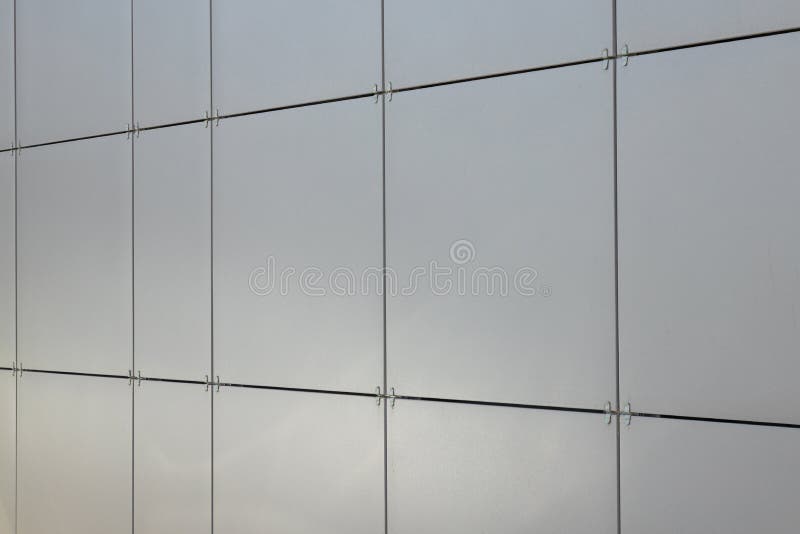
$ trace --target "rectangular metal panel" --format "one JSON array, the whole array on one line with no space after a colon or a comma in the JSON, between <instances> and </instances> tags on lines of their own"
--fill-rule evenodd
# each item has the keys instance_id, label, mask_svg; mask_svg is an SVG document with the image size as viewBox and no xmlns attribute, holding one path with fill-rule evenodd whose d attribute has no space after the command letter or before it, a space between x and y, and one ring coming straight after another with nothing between
<instances>
[{"instance_id":1,"label":"rectangular metal panel","mask_svg":"<svg viewBox=\"0 0 800 534\"><path fill-rule=\"evenodd\" d=\"M0 150L9 148L14 145L15 126L14 61L14 0L0 0Z\"/></svg>"},{"instance_id":2,"label":"rectangular metal panel","mask_svg":"<svg viewBox=\"0 0 800 534\"><path fill-rule=\"evenodd\" d=\"M603 0L503 0L495 3L476 0L385 0L386 78L395 88L510 71L601 57L603 49L612 49L612 2Z\"/></svg>"},{"instance_id":3,"label":"rectangular metal panel","mask_svg":"<svg viewBox=\"0 0 800 534\"><path fill-rule=\"evenodd\" d=\"M18 159L18 356L25 368L125 374L131 365L132 327L132 225L131 142L120 135L21 150Z\"/></svg>"},{"instance_id":4,"label":"rectangular metal panel","mask_svg":"<svg viewBox=\"0 0 800 534\"><path fill-rule=\"evenodd\" d=\"M373 534L384 530L384 465L383 434L384 408L377 405L374 398L288 391L224 387L214 398L214 532L240 534L274 532L285 534L321 532Z\"/></svg>"},{"instance_id":5,"label":"rectangular metal panel","mask_svg":"<svg viewBox=\"0 0 800 534\"><path fill-rule=\"evenodd\" d=\"M16 285L15 274L16 270L15 241L16 226L15 213L15 159L14 154L0 154L0 366L10 367L12 362L16 360Z\"/></svg>"},{"instance_id":6,"label":"rectangular metal panel","mask_svg":"<svg viewBox=\"0 0 800 534\"><path fill-rule=\"evenodd\" d=\"M631 51L649 50L800 27L800 3L795 0L672 0L668 2L661 0L617 0L618 31L619 48L627 44Z\"/></svg>"},{"instance_id":7,"label":"rectangular metal panel","mask_svg":"<svg viewBox=\"0 0 800 534\"><path fill-rule=\"evenodd\" d=\"M390 276L397 277L396 290L389 295L387 306L388 384L404 395L600 408L615 395L614 309L614 202L612 114L612 73L595 63L397 94L387 105L387 254Z\"/></svg>"},{"instance_id":8,"label":"rectangular metal panel","mask_svg":"<svg viewBox=\"0 0 800 534\"><path fill-rule=\"evenodd\" d=\"M800 162L796 144L800 112L796 102L800 89L800 72L796 67L800 33L636 57L619 71L619 223L620 373L622 400L632 402L634 411L800 423L797 407L797 377L800 372L800 324L797 320L800 297L800 244L797 233L797 199L800 195Z\"/></svg>"},{"instance_id":9,"label":"rectangular metal panel","mask_svg":"<svg viewBox=\"0 0 800 534\"><path fill-rule=\"evenodd\" d=\"M388 412L388 521L390 534L458 532L467 534L488 532L519 533L616 533L616 426L604 423L603 414L593 414L487 406L463 405L422 401L399 400Z\"/></svg>"},{"instance_id":10,"label":"rectangular metal panel","mask_svg":"<svg viewBox=\"0 0 800 534\"><path fill-rule=\"evenodd\" d=\"M65 2L61 0L26 0L16 3L18 137L23 145L30 145L47 141L80 137L123 130L131 120L131 0L82 0L78 2Z\"/></svg>"},{"instance_id":11,"label":"rectangular metal panel","mask_svg":"<svg viewBox=\"0 0 800 534\"><path fill-rule=\"evenodd\" d=\"M134 191L135 365L145 376L199 380L210 373L211 329L211 184L210 129L199 124L144 131L135 140Z\"/></svg>"},{"instance_id":12,"label":"rectangular metal panel","mask_svg":"<svg viewBox=\"0 0 800 534\"><path fill-rule=\"evenodd\" d=\"M134 534L161 534L166 532L192 534L211 533L211 394L203 385L165 382L145 381L135 387L134 462Z\"/></svg>"},{"instance_id":13,"label":"rectangular metal panel","mask_svg":"<svg viewBox=\"0 0 800 534\"><path fill-rule=\"evenodd\" d=\"M214 133L214 280L215 369L225 382L372 392L382 380L382 298L380 294L382 246L381 106L368 98L224 120Z\"/></svg>"},{"instance_id":14,"label":"rectangular metal panel","mask_svg":"<svg viewBox=\"0 0 800 534\"><path fill-rule=\"evenodd\" d=\"M381 85L381 0L341 0L337 2L310 0L228 0L212 3L214 108L225 114L255 110L372 92L374 84Z\"/></svg>"},{"instance_id":15,"label":"rectangular metal panel","mask_svg":"<svg viewBox=\"0 0 800 534\"><path fill-rule=\"evenodd\" d=\"M797 505L797 497L800 493L800 429L647 418L634 418L630 427L623 427L621 433L621 512L622 532L705 534L709 533L746 534L761 532L793 534L800 523L800 509Z\"/></svg>"},{"instance_id":16,"label":"rectangular metal panel","mask_svg":"<svg viewBox=\"0 0 800 534\"><path fill-rule=\"evenodd\" d=\"M0 533L11 534L15 532L16 514L16 378L10 371L0 370Z\"/></svg>"},{"instance_id":17,"label":"rectangular metal panel","mask_svg":"<svg viewBox=\"0 0 800 534\"><path fill-rule=\"evenodd\" d=\"M209 3L195 0L133 0L134 94L135 119L141 126L170 123L201 118L210 108L210 14Z\"/></svg>"},{"instance_id":18,"label":"rectangular metal panel","mask_svg":"<svg viewBox=\"0 0 800 534\"><path fill-rule=\"evenodd\" d=\"M131 440L131 389L123 379L60 375L25 372L19 381L18 462L18 534L129 534L131 530Z\"/></svg>"}]
</instances>

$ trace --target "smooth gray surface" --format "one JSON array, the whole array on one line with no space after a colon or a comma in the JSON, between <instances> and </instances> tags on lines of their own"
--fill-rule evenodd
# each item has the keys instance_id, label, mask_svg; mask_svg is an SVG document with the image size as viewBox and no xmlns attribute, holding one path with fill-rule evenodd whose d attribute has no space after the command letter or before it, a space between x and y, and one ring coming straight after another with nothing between
<instances>
[{"instance_id":1,"label":"smooth gray surface","mask_svg":"<svg viewBox=\"0 0 800 534\"><path fill-rule=\"evenodd\" d=\"M211 188L210 128L204 128L203 123L146 131L134 140L134 187L135 365L145 376L199 380L211 373Z\"/></svg>"},{"instance_id":2,"label":"smooth gray surface","mask_svg":"<svg viewBox=\"0 0 800 534\"><path fill-rule=\"evenodd\" d=\"M797 376L800 371L798 347L800 340L800 243L797 230L797 199L800 195L800 160L797 153L800 107L791 104L800 92L800 72L797 68L800 35L794 34L637 57L619 71L619 224L620 374L622 402L630 401L635 411L799 423Z\"/></svg>"},{"instance_id":3,"label":"smooth gray surface","mask_svg":"<svg viewBox=\"0 0 800 534\"><path fill-rule=\"evenodd\" d=\"M131 530L131 415L131 389L123 379L70 376L27 372L19 379L18 534L129 534Z\"/></svg>"},{"instance_id":4,"label":"smooth gray surface","mask_svg":"<svg viewBox=\"0 0 800 534\"><path fill-rule=\"evenodd\" d=\"M10 371L0 370L0 532L10 534L15 533L16 485L16 378Z\"/></svg>"},{"instance_id":5,"label":"smooth gray surface","mask_svg":"<svg viewBox=\"0 0 800 534\"><path fill-rule=\"evenodd\" d=\"M388 412L388 471L389 533L394 534L416 534L458 532L466 534L492 532L515 533L616 533L616 427L605 423L602 415L488 406L472 406L420 401L398 400L396 406Z\"/></svg>"},{"instance_id":6,"label":"smooth gray surface","mask_svg":"<svg viewBox=\"0 0 800 534\"><path fill-rule=\"evenodd\" d=\"M622 533L646 532L653 534L750 534L754 532L768 532L772 534L794 534L800 521L800 509L797 505L797 497L800 493L800 429L642 418L634 417L630 427L621 427L621 457Z\"/></svg>"},{"instance_id":7,"label":"smooth gray surface","mask_svg":"<svg viewBox=\"0 0 800 534\"><path fill-rule=\"evenodd\" d=\"M214 107L224 114L255 110L372 92L374 84L381 85L381 0L345 0L320 2L313 0L227 0L223 2L212 2L213 33Z\"/></svg>"},{"instance_id":8,"label":"smooth gray surface","mask_svg":"<svg viewBox=\"0 0 800 534\"><path fill-rule=\"evenodd\" d=\"M605 0L504 0L493 2L477 0L385 0L386 80L396 88L556 64L601 57L603 49L612 47L612 2Z\"/></svg>"},{"instance_id":9,"label":"smooth gray surface","mask_svg":"<svg viewBox=\"0 0 800 534\"><path fill-rule=\"evenodd\" d=\"M15 249L15 178L14 174L15 158L12 154L0 154L0 366L10 367L12 362L16 359L16 314Z\"/></svg>"},{"instance_id":10,"label":"smooth gray surface","mask_svg":"<svg viewBox=\"0 0 800 534\"><path fill-rule=\"evenodd\" d=\"M384 407L376 405L375 398L224 387L214 398L214 532L220 534L278 532L285 534L304 534L314 532L350 534L374 534L384 529L383 436Z\"/></svg>"},{"instance_id":11,"label":"smooth gray surface","mask_svg":"<svg viewBox=\"0 0 800 534\"><path fill-rule=\"evenodd\" d=\"M387 265L397 274L401 291L387 302L388 385L404 395L600 408L615 395L614 319L612 73L598 63L397 94L387 106ZM495 267L505 270L508 282L507 296L503 296L497 284L493 295L475 270ZM452 268L450 291L431 290L432 261L439 269ZM468 240L476 252L472 260L457 264L450 249L460 240ZM515 290L514 278L522 267L536 270L536 278L522 288L534 290L533 296ZM418 267L428 270L412 295L403 294ZM464 272L464 291L459 290L459 272Z\"/></svg>"},{"instance_id":12,"label":"smooth gray surface","mask_svg":"<svg viewBox=\"0 0 800 534\"><path fill-rule=\"evenodd\" d=\"M382 381L382 298L375 289L382 265L381 170L381 106L369 98L295 109L274 113L223 120L214 133L214 277L215 372L225 382L372 392ZM356 275L359 290L363 273L377 269L367 292L336 294L328 281L336 269L346 268ZM257 292L251 291L251 274L268 266L268 257L274 257L274 287L268 295L265 275L254 279ZM317 284L305 284L306 289L323 288L324 295L302 289L305 269L319 269L323 277ZM294 268L282 292L281 273Z\"/></svg>"},{"instance_id":13,"label":"smooth gray surface","mask_svg":"<svg viewBox=\"0 0 800 534\"><path fill-rule=\"evenodd\" d=\"M61 0L25 0L16 3L18 139L24 145L125 130L126 123L131 123L131 0L82 0L78 2L65 2Z\"/></svg>"},{"instance_id":14,"label":"smooth gray surface","mask_svg":"<svg viewBox=\"0 0 800 534\"><path fill-rule=\"evenodd\" d=\"M14 79L14 0L0 0L0 150L8 148L14 145L15 124L14 119L15 108Z\"/></svg>"},{"instance_id":15,"label":"smooth gray surface","mask_svg":"<svg viewBox=\"0 0 800 534\"><path fill-rule=\"evenodd\" d=\"M178 534L211 533L211 395L203 385L146 381L135 387L134 463L134 534L162 534L167 532Z\"/></svg>"},{"instance_id":16,"label":"smooth gray surface","mask_svg":"<svg viewBox=\"0 0 800 534\"><path fill-rule=\"evenodd\" d=\"M18 358L26 368L102 373L125 374L131 365L132 329L132 299L131 142L121 135L21 150L18 159Z\"/></svg>"},{"instance_id":17,"label":"smooth gray surface","mask_svg":"<svg viewBox=\"0 0 800 534\"><path fill-rule=\"evenodd\" d=\"M210 111L210 12L209 1L189 0L133 0L134 100L134 118L142 127L146 125L163 124L202 118L205 111Z\"/></svg>"},{"instance_id":18,"label":"smooth gray surface","mask_svg":"<svg viewBox=\"0 0 800 534\"><path fill-rule=\"evenodd\" d=\"M648 50L800 27L800 3L795 0L672 0L668 2L661 0L617 0L618 46L628 45L631 51Z\"/></svg>"}]
</instances>

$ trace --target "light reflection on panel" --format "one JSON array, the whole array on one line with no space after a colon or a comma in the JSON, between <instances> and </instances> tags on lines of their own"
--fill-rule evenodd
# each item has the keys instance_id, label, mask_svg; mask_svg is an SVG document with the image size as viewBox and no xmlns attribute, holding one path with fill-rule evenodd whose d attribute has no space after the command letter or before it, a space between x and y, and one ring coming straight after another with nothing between
<instances>
[{"instance_id":1,"label":"light reflection on panel","mask_svg":"<svg viewBox=\"0 0 800 534\"><path fill-rule=\"evenodd\" d=\"M0 150L9 148L14 145L15 124L14 119L15 108L14 79L14 0L0 0Z\"/></svg>"},{"instance_id":2,"label":"light reflection on panel","mask_svg":"<svg viewBox=\"0 0 800 534\"><path fill-rule=\"evenodd\" d=\"M129 534L131 530L131 416L131 389L123 379L70 376L26 372L19 380L18 534Z\"/></svg>"},{"instance_id":3,"label":"light reflection on panel","mask_svg":"<svg viewBox=\"0 0 800 534\"><path fill-rule=\"evenodd\" d=\"M214 399L214 532L241 534L271 532L298 534L321 532L356 534L372 534L382 531L384 526L383 437L383 406L378 406L374 398L324 394L223 387Z\"/></svg>"},{"instance_id":4,"label":"light reflection on panel","mask_svg":"<svg viewBox=\"0 0 800 534\"><path fill-rule=\"evenodd\" d=\"M19 358L25 368L119 374L126 374L131 365L132 325L132 299L131 142L120 135L25 149L18 156L18 330Z\"/></svg>"},{"instance_id":5,"label":"light reflection on panel","mask_svg":"<svg viewBox=\"0 0 800 534\"><path fill-rule=\"evenodd\" d=\"M388 385L404 395L600 408L614 396L614 215L612 109L612 74L598 63L401 93L387 103L387 263L398 284L387 300Z\"/></svg>"},{"instance_id":6,"label":"light reflection on panel","mask_svg":"<svg viewBox=\"0 0 800 534\"><path fill-rule=\"evenodd\" d=\"M382 300L380 292L382 250L381 106L370 99L356 100L223 120L214 133L214 313L215 372L225 382L372 392L382 380Z\"/></svg>"},{"instance_id":7,"label":"light reflection on panel","mask_svg":"<svg viewBox=\"0 0 800 534\"><path fill-rule=\"evenodd\" d=\"M736 419L800 423L797 401L800 339L800 243L797 232L797 200L800 196L800 158L798 152L800 72L797 68L800 34L791 34L636 57L619 70L619 238L620 380L623 405L628 400L636 411Z\"/></svg>"},{"instance_id":8,"label":"light reflection on panel","mask_svg":"<svg viewBox=\"0 0 800 534\"><path fill-rule=\"evenodd\" d=\"M617 7L619 48L627 44L631 51L649 50L747 35L800 27L800 3L795 0L672 0L668 2L661 0L618 0Z\"/></svg>"},{"instance_id":9,"label":"light reflection on panel","mask_svg":"<svg viewBox=\"0 0 800 534\"><path fill-rule=\"evenodd\" d=\"M228 0L223 2L213 2L213 30L214 106L224 114L262 109L373 92L374 84L381 85L381 0L345 0L321 2L310 0Z\"/></svg>"},{"instance_id":10,"label":"light reflection on panel","mask_svg":"<svg viewBox=\"0 0 800 534\"><path fill-rule=\"evenodd\" d=\"M10 367L12 362L16 359L16 306L15 301L16 295L15 268L15 178L14 174L15 156L3 152L0 156L0 366Z\"/></svg>"},{"instance_id":11,"label":"light reflection on panel","mask_svg":"<svg viewBox=\"0 0 800 534\"><path fill-rule=\"evenodd\" d=\"M203 385L145 381L135 389L134 516L134 534L154 534L169 533L201 534L211 532L211 394Z\"/></svg>"},{"instance_id":12,"label":"light reflection on panel","mask_svg":"<svg viewBox=\"0 0 800 534\"><path fill-rule=\"evenodd\" d=\"M489 2L477 0L385 0L386 63L387 79L395 88L523 69L601 57L603 49L611 49L612 35L612 2L603 0L504 0Z\"/></svg>"},{"instance_id":13,"label":"light reflection on panel","mask_svg":"<svg viewBox=\"0 0 800 534\"><path fill-rule=\"evenodd\" d=\"M16 491L15 485L16 476L16 377L9 371L0 369L0 533L14 533L15 523Z\"/></svg>"},{"instance_id":14,"label":"light reflection on panel","mask_svg":"<svg viewBox=\"0 0 800 534\"><path fill-rule=\"evenodd\" d=\"M390 534L420 534L448 532L474 533L501 532L510 534L539 533L611 534L616 532L616 425L605 424L603 415L487 406L464 405L421 401L399 400L388 412L388 519Z\"/></svg>"},{"instance_id":15,"label":"light reflection on panel","mask_svg":"<svg viewBox=\"0 0 800 534\"><path fill-rule=\"evenodd\" d=\"M633 417L630 427L621 428L621 460L622 532L646 532L652 534L705 534L709 533L744 534L767 532L778 534L794 534L800 521L800 508L796 505L800 491L800 429Z\"/></svg>"},{"instance_id":16,"label":"light reflection on panel","mask_svg":"<svg viewBox=\"0 0 800 534\"><path fill-rule=\"evenodd\" d=\"M82 0L78 2L65 2L61 0L26 0L16 2L16 24L18 137L23 145L122 131L131 120L131 0Z\"/></svg>"},{"instance_id":17,"label":"light reflection on panel","mask_svg":"<svg viewBox=\"0 0 800 534\"><path fill-rule=\"evenodd\" d=\"M211 220L210 131L201 124L144 131L135 140L134 214L135 304L135 366L144 376L200 380L210 372L211 331Z\"/></svg>"},{"instance_id":18,"label":"light reflection on panel","mask_svg":"<svg viewBox=\"0 0 800 534\"><path fill-rule=\"evenodd\" d=\"M209 5L208 1L188 0L133 0L134 59L134 101L135 119L141 126L168 123L201 118L210 105L210 48Z\"/></svg>"}]
</instances>

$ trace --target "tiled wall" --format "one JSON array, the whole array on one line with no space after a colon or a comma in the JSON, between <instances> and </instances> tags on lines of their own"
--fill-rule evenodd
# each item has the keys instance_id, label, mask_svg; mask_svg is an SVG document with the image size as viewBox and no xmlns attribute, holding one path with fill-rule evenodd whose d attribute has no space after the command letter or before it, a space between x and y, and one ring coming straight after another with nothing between
<instances>
[{"instance_id":1,"label":"tiled wall","mask_svg":"<svg viewBox=\"0 0 800 534\"><path fill-rule=\"evenodd\" d=\"M315 533L796 533L800 519L800 4L794 0L382 0L0 0L0 534Z\"/></svg>"}]
</instances>

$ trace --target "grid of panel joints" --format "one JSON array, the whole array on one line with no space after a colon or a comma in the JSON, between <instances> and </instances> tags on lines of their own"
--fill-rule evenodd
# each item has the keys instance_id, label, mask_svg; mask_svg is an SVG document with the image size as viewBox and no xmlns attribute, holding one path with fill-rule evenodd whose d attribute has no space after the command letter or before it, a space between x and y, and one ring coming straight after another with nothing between
<instances>
[{"instance_id":1,"label":"grid of panel joints","mask_svg":"<svg viewBox=\"0 0 800 534\"><path fill-rule=\"evenodd\" d=\"M394 401L394 398L391 398L392 401Z\"/></svg>"}]
</instances>

